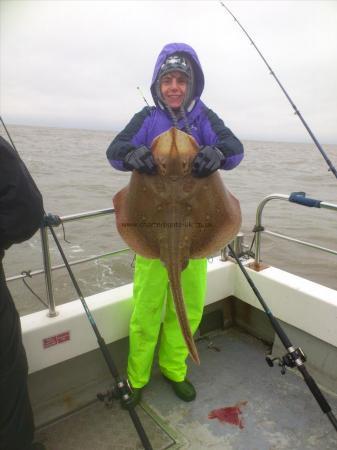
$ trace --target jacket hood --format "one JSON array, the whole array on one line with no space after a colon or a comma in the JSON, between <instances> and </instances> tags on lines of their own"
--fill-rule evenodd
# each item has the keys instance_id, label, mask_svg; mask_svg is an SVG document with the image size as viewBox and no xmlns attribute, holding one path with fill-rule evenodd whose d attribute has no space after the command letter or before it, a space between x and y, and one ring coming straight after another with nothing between
<instances>
[{"instance_id":1,"label":"jacket hood","mask_svg":"<svg viewBox=\"0 0 337 450\"><path fill-rule=\"evenodd\" d=\"M157 59L155 66L151 84L151 92L154 102L158 107L158 97L156 91L156 82L162 65L166 60L168 56L179 53L184 54L188 57L192 65L194 77L194 85L193 100L198 99L201 95L203 91L204 87L204 75L197 55L193 48L188 45L183 43L171 43L164 46Z\"/></svg>"}]
</instances>

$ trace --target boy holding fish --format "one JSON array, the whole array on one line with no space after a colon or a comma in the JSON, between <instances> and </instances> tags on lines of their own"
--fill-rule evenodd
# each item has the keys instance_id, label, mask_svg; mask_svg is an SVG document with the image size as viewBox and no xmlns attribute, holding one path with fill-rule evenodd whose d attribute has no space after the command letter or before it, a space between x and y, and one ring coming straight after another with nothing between
<instances>
[{"instance_id":1,"label":"boy holding fish","mask_svg":"<svg viewBox=\"0 0 337 450\"><path fill-rule=\"evenodd\" d=\"M197 179L205 179L219 169L230 170L237 166L243 158L243 146L221 119L200 100L204 85L204 77L198 57L193 49L187 44L172 43L165 46L157 59L151 85L151 91L156 107L146 107L135 115L125 129L118 134L107 150L107 156L112 166L117 170L134 171L152 177L158 174L159 170L151 148L155 139L173 127L190 135L199 147L191 167L191 174ZM140 401L142 388L149 382L155 348L160 334L159 355L159 367L164 377L171 385L176 395L184 401L193 401L196 396L195 388L186 376L188 349L181 331L169 283L168 272L160 259L150 259L137 254L134 278L134 308L130 324L130 349L128 361L128 378L133 389L131 401L134 406ZM207 262L206 258L196 258L188 261L181 273L181 282L186 312L191 332L195 332L201 321L206 290ZM163 305L166 300L166 307L160 336ZM193 358L198 361L197 353Z\"/></svg>"}]
</instances>

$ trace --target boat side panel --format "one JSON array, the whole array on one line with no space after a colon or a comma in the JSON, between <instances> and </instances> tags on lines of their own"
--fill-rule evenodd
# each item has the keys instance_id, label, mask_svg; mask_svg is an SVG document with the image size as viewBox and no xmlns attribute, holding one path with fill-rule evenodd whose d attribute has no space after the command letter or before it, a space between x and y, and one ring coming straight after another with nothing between
<instances>
[{"instance_id":1,"label":"boat side panel","mask_svg":"<svg viewBox=\"0 0 337 450\"><path fill-rule=\"evenodd\" d=\"M21 318L23 337L29 363L29 369L32 373L98 348L97 341L83 308L79 299L57 307L58 315L52 318L48 317L46 310L34 313ZM107 344L128 336L129 321L132 313L132 283L91 296L86 299L89 308L92 313L101 334ZM232 295L234 291L235 265L230 262L221 262L217 257L208 266L208 288L206 298L206 304L212 303Z\"/></svg>"}]
</instances>

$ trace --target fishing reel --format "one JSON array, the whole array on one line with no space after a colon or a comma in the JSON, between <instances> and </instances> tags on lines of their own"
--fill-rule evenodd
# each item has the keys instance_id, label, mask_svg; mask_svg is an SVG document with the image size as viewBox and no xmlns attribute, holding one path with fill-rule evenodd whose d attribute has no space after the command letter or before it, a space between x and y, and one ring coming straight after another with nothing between
<instances>
[{"instance_id":1,"label":"fishing reel","mask_svg":"<svg viewBox=\"0 0 337 450\"><path fill-rule=\"evenodd\" d=\"M113 387L111 390L107 390L106 392L98 392L96 396L99 401L103 402L107 409L108 407L108 409L112 408L113 402L114 399L118 399L117 393Z\"/></svg>"},{"instance_id":2,"label":"fishing reel","mask_svg":"<svg viewBox=\"0 0 337 450\"><path fill-rule=\"evenodd\" d=\"M113 402L115 400L119 400L127 404L127 403L130 398L131 393L132 395L132 390L130 385L127 379L121 379L114 384L111 388L105 392L99 392L96 396L98 400L104 403L107 408L112 408Z\"/></svg>"},{"instance_id":3,"label":"fishing reel","mask_svg":"<svg viewBox=\"0 0 337 450\"><path fill-rule=\"evenodd\" d=\"M269 367L274 367L274 361L277 361L279 367L281 367L281 373L283 376L286 372L286 367L294 368L294 367L302 365L307 359L303 351L299 346L284 355L282 358L278 357L271 358L268 354L265 359Z\"/></svg>"}]
</instances>

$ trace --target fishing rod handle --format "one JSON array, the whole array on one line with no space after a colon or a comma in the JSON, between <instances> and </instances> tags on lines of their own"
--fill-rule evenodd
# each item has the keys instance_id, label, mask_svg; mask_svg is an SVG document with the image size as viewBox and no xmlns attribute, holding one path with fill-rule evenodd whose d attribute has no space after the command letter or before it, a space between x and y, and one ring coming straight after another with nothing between
<instances>
[{"instance_id":1,"label":"fishing rod handle","mask_svg":"<svg viewBox=\"0 0 337 450\"><path fill-rule=\"evenodd\" d=\"M99 336L97 336L97 340L99 347L101 350L106 363L112 376L118 381L120 378L117 368L112 359L108 348L103 337L99 334Z\"/></svg>"},{"instance_id":2,"label":"fishing rod handle","mask_svg":"<svg viewBox=\"0 0 337 450\"><path fill-rule=\"evenodd\" d=\"M129 388L125 380L121 379L117 369L111 357L110 353L106 344L103 338L100 335L97 339L100 348L103 354L106 363L111 373L115 379L117 388L122 398L125 394L129 394ZM140 420L133 406L127 409L131 419L135 427L139 437L145 450L153 450L153 449L148 438Z\"/></svg>"},{"instance_id":3,"label":"fishing rod handle","mask_svg":"<svg viewBox=\"0 0 337 450\"><path fill-rule=\"evenodd\" d=\"M331 408L315 381L308 372L305 366L303 365L299 365L301 366L297 366L310 390L324 413L327 413L331 412Z\"/></svg>"},{"instance_id":4,"label":"fishing rod handle","mask_svg":"<svg viewBox=\"0 0 337 450\"><path fill-rule=\"evenodd\" d=\"M136 412L135 413L134 407L130 409L129 408L129 413L135 427L141 440L143 446L145 450L153 450L153 448L150 443L145 432L143 427Z\"/></svg>"},{"instance_id":5,"label":"fishing rod handle","mask_svg":"<svg viewBox=\"0 0 337 450\"><path fill-rule=\"evenodd\" d=\"M337 421L336 417L332 412L328 412L327 415L328 417L335 429L337 432Z\"/></svg>"},{"instance_id":6,"label":"fishing rod handle","mask_svg":"<svg viewBox=\"0 0 337 450\"><path fill-rule=\"evenodd\" d=\"M315 398L321 409L327 415L335 430L337 433L337 421L336 417L333 413L329 404L318 386L315 381L308 372L305 366L303 365L297 367L301 373L307 385Z\"/></svg>"}]
</instances>

